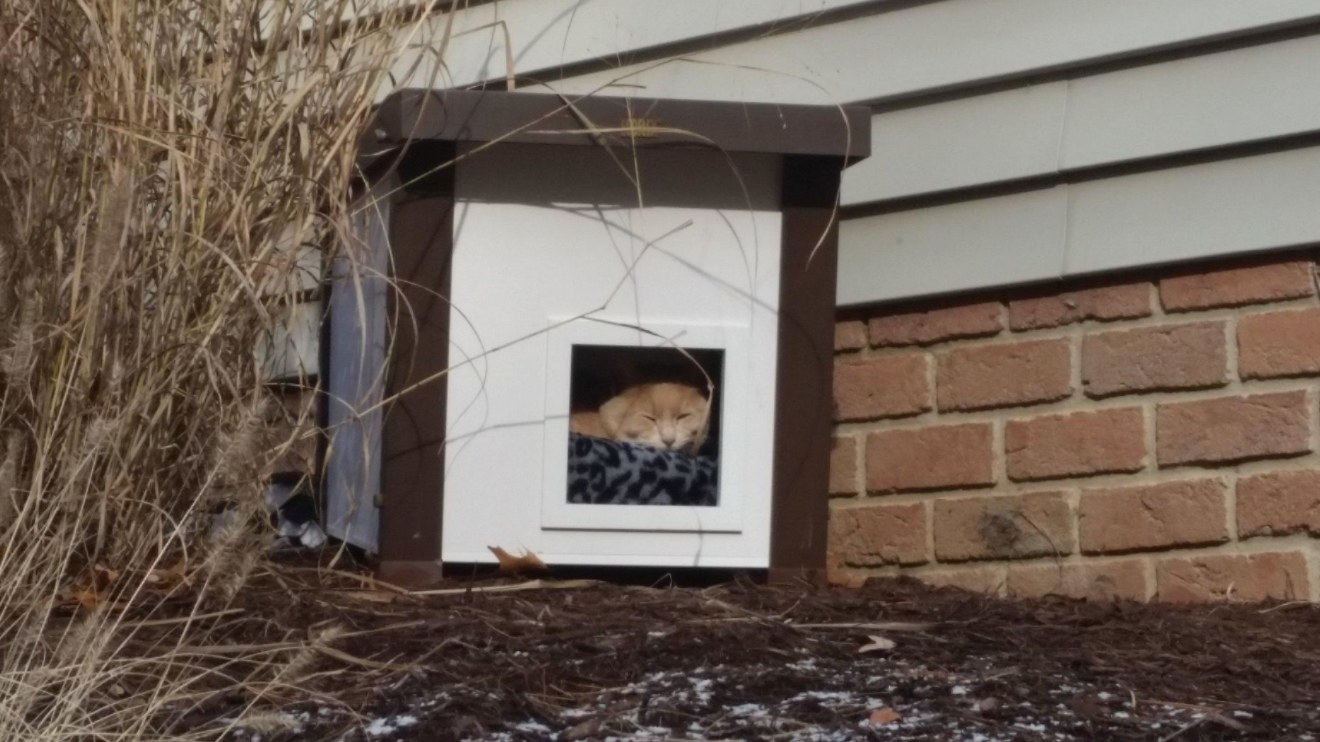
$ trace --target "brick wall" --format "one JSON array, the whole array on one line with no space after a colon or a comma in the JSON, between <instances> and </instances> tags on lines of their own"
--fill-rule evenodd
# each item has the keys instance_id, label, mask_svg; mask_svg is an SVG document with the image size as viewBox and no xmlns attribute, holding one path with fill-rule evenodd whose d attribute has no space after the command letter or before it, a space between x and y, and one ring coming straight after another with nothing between
<instances>
[{"instance_id":1,"label":"brick wall","mask_svg":"<svg viewBox=\"0 0 1320 742\"><path fill-rule=\"evenodd\" d=\"M830 550L832 580L853 584L868 575L906 573L929 582L1013 596L1056 594L1086 598L1188 601L1320 598L1320 421L1320 303L1317 299L1315 254L1307 252L1017 293L896 308L884 306L841 317L836 329L836 438L832 456Z\"/></svg>"}]
</instances>

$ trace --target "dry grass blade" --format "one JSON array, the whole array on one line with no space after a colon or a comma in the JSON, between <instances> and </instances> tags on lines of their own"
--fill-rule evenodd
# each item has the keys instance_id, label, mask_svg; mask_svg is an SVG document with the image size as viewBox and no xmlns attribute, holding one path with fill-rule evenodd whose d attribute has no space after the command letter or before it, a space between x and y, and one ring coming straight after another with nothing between
<instances>
[{"instance_id":1,"label":"dry grass blade","mask_svg":"<svg viewBox=\"0 0 1320 742\"><path fill-rule=\"evenodd\" d=\"M886 622L852 623L845 622L841 623L818 623L790 624L796 628L810 630L846 630L869 631L911 631L918 632L930 630L936 624L919 622Z\"/></svg>"},{"instance_id":2,"label":"dry grass blade","mask_svg":"<svg viewBox=\"0 0 1320 742\"><path fill-rule=\"evenodd\" d=\"M495 585L413 591L411 595L420 597L431 596L456 595L470 593L494 593L517 592L532 590L557 589L575 589L589 587L601 584L598 580L581 579L557 581L537 579L518 583L500 584Z\"/></svg>"}]
</instances>

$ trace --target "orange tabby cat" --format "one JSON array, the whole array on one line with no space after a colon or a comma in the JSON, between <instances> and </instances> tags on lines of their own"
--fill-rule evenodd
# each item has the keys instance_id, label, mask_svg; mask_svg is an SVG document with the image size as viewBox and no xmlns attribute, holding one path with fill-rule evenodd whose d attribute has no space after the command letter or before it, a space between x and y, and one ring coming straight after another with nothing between
<instances>
[{"instance_id":1,"label":"orange tabby cat","mask_svg":"<svg viewBox=\"0 0 1320 742\"><path fill-rule=\"evenodd\" d=\"M570 418L570 430L575 433L608 439L641 443L663 449L696 453L704 442L708 429L709 402L696 387L675 383L652 383L631 387L602 404L598 411L573 413Z\"/></svg>"}]
</instances>

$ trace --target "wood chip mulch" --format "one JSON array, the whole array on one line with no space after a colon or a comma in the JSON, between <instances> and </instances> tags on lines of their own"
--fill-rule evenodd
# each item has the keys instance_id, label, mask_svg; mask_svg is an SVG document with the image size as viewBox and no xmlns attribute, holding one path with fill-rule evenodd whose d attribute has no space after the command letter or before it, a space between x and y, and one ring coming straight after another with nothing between
<instances>
[{"instance_id":1,"label":"wood chip mulch","mask_svg":"<svg viewBox=\"0 0 1320 742\"><path fill-rule=\"evenodd\" d=\"M231 740L672 739L1228 740L1308 740L1320 736L1320 607L1305 604L1174 606L1056 600L1010 601L922 585L910 580L873 580L860 590L798 586L768 587L741 580L706 588L486 580L447 584L448 594L406 595L344 573L305 566L272 567L233 602L228 631L234 643L300 642L315 649L285 693L252 698L229 692L190 709L185 723ZM495 585L512 591L478 591Z\"/></svg>"}]
</instances>

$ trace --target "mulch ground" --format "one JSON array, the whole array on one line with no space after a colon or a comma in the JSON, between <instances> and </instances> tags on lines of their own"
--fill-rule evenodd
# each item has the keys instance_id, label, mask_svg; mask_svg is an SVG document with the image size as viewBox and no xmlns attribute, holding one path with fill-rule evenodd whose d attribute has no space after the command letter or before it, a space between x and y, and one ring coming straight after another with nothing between
<instances>
[{"instance_id":1,"label":"mulch ground","mask_svg":"<svg viewBox=\"0 0 1320 742\"><path fill-rule=\"evenodd\" d=\"M861 590L765 586L739 581L703 588L601 584L490 591L481 588L528 587L516 580L453 583L450 593L420 597L398 594L344 574L306 566L284 566L262 576L233 603L233 642L315 642L319 649L281 698L264 698L252 725L230 726L221 736L231 740L662 739L1238 740L1306 740L1320 735L1320 608L1302 604L1179 607L1056 600L1007 601L900 580L874 580ZM252 699L236 694L214 698L190 712L189 721L203 727L229 724Z\"/></svg>"}]
</instances>

